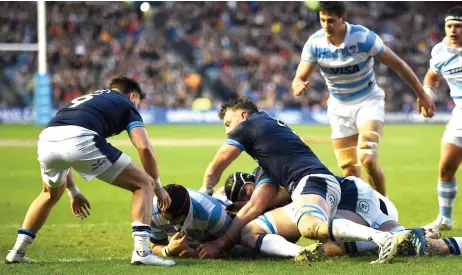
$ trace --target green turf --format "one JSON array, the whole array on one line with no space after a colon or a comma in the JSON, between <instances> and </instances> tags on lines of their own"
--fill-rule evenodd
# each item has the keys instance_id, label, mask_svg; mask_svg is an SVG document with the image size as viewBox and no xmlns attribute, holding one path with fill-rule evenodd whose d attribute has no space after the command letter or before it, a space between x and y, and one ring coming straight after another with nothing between
<instances>
[{"instance_id":1,"label":"green turf","mask_svg":"<svg viewBox=\"0 0 462 275\"><path fill-rule=\"evenodd\" d=\"M56 207L27 254L38 263L31 265L0 265L0 274L136 274L147 272L155 274L298 274L306 273L323 274L461 274L460 257L398 258L395 264L374 266L368 264L374 257L341 258L326 262L307 264L297 264L290 260L179 260L177 266L169 268L151 267L135 267L129 265L132 246L130 221L129 223L131 194L98 181L85 182L77 176L77 181L82 192L87 195L92 205L92 214L87 220L81 221L71 215L67 195ZM444 125L387 125L382 143L380 160L386 173L389 195L400 211L400 221L407 226L420 226L436 217L437 209L436 183L439 154L439 142L444 129ZM0 147L0 257L4 257L15 241L17 228L21 223L30 203L40 191L40 178L35 147ZM164 184L175 182L190 187L199 187L204 170L216 151L217 146L188 147L172 147L160 146L156 148L160 161L161 176ZM159 125L148 127L150 138L224 138L223 126L174 125ZM325 126L296 126L295 130L305 139L314 141L312 148L325 164L338 174L334 156L329 140L329 128ZM19 125L11 126L2 125L0 129L0 140L36 140L40 131L39 127ZM252 170L255 166L255 161L243 154L224 174L237 170ZM459 218L462 212L459 198L455 204L456 230L450 234L462 236ZM126 146L120 148L138 161L134 148ZM123 139L127 136L123 134L115 139Z\"/></svg>"}]
</instances>

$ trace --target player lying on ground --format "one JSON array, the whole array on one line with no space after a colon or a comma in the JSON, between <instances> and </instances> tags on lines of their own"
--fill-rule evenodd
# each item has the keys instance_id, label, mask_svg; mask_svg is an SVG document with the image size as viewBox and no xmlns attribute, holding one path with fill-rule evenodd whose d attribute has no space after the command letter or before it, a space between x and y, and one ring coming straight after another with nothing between
<instances>
[{"instance_id":1,"label":"player lying on ground","mask_svg":"<svg viewBox=\"0 0 462 275\"><path fill-rule=\"evenodd\" d=\"M207 240L211 240L215 239L225 232L231 223L231 219L226 212L221 201L192 189L187 189L180 185L170 184L164 187L171 198L171 203L168 209L164 211L159 210L157 197L153 201L153 211L151 224L152 230L152 234L151 241L153 245L152 251L157 255L187 257L197 257L198 253L196 252L197 244L201 243ZM172 236L169 242L168 236Z\"/></svg>"},{"instance_id":2,"label":"player lying on ground","mask_svg":"<svg viewBox=\"0 0 462 275\"><path fill-rule=\"evenodd\" d=\"M452 230L454 226L452 216L454 201L457 193L456 172L462 161L462 58L461 54L462 48L462 6L457 6L450 9L445 16L445 32L446 36L443 41L434 46L431 53L430 67L424 79L424 87L429 94L433 94L437 89L441 80L444 78L447 82L449 86L451 96L454 100L455 106L452 112L452 117L447 126L441 141L441 145L439 167L439 177L437 186L439 209L439 214L436 220L424 227L429 228L433 228L441 230Z\"/></svg>"},{"instance_id":3,"label":"player lying on ground","mask_svg":"<svg viewBox=\"0 0 462 275\"><path fill-rule=\"evenodd\" d=\"M210 194L214 193L213 188L218 183L223 172L244 150L259 163L262 168L270 174L271 178L285 188L295 205L295 219L297 227L303 237L320 240L330 238L344 241L371 241L377 244L380 249L379 259L375 262L380 263L389 261L394 257L400 238L392 233L379 231L353 222L346 219L333 219L340 201L341 191L337 179L317 157L313 152L287 125L263 112L259 112L255 104L248 98L241 98L225 103L222 107L218 116L223 120L228 138L219 150L205 172L201 190ZM199 246L198 250L201 257L217 257L223 249L233 244L238 239L238 235L245 225L263 213L276 193L278 188L272 184L266 184L256 190L251 199L237 214L228 230L216 240Z\"/></svg>"},{"instance_id":4,"label":"player lying on ground","mask_svg":"<svg viewBox=\"0 0 462 275\"><path fill-rule=\"evenodd\" d=\"M358 254L375 249L377 245L367 242L338 242L326 241L321 244L314 244L305 248L295 244L301 236L292 219L293 215L293 204L290 203L283 207L275 209L266 213L250 223L243 229L241 242L248 247L267 255L281 257L297 257L297 260L313 260L319 258ZM400 231L405 229L398 224L398 212L393 203L389 200L370 188L363 180L353 177L341 178L342 198L337 213L343 217L366 225L375 216L375 221L370 225L380 230ZM421 255L438 255L459 254L462 246L462 238L458 237L441 239L433 239L440 234L426 231L427 237L423 242L422 230L414 229L409 239L415 238L417 247L403 247L402 253L417 253ZM245 204L250 198L256 186L272 181L260 173L253 175L245 173L235 172L227 179L224 190L230 202ZM278 195L282 200L285 191L281 190ZM374 212L373 206L380 208ZM285 193L286 199L290 198Z\"/></svg>"},{"instance_id":5,"label":"player lying on ground","mask_svg":"<svg viewBox=\"0 0 462 275\"><path fill-rule=\"evenodd\" d=\"M330 1L320 3L319 16L322 29L311 35L304 46L292 86L295 96L302 96L310 87L309 79L318 64L322 76L324 77L330 94L328 101L328 117L332 130L331 137L339 167L341 167L345 176L361 176L361 163L369 176L368 180L379 193L386 195L385 177L383 171L378 162L378 149L383 130L384 116L384 102L385 92L376 84L374 69L374 59L394 70L416 92L419 109L425 117L433 117L435 108L432 98L426 94L417 77L409 66L390 49L384 45L380 37L375 33L360 25L354 25L347 22L347 15L343 2Z\"/></svg>"},{"instance_id":6,"label":"player lying on ground","mask_svg":"<svg viewBox=\"0 0 462 275\"><path fill-rule=\"evenodd\" d=\"M42 192L30 206L22 226L18 231L16 243L6 258L6 263L31 262L25 255L27 246L31 244L54 206L58 202L66 187L71 197L71 203L74 215L84 218L89 214L89 202L79 191L72 177L71 168L75 170L87 181L95 178L133 192L132 211L131 211L134 246L131 262L137 264L174 265L173 261L163 259L152 254L149 241L151 230L149 225L152 211L152 198L155 193L159 199L161 207L165 209L169 206L170 198L161 185L156 157L137 107L140 101L145 95L136 81L126 77L112 78L109 89L99 90L72 100L68 106L58 111L38 137L38 156L42 178ZM121 133L125 129L128 133L133 144L137 148L144 170L135 164L130 157L108 143L105 138Z\"/></svg>"}]
</instances>

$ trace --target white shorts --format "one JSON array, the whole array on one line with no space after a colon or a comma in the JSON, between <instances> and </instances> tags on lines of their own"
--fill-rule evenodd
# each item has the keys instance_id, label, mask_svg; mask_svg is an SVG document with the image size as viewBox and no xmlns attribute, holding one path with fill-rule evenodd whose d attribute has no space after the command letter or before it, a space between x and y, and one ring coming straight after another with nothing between
<instances>
[{"instance_id":1,"label":"white shorts","mask_svg":"<svg viewBox=\"0 0 462 275\"><path fill-rule=\"evenodd\" d=\"M399 214L398 216L398 211L394 203L387 198L378 193L375 194L379 197L379 202L380 212L384 214L386 216L379 215L379 216L374 223L372 227L374 228L378 228L384 223L391 220L398 222Z\"/></svg>"},{"instance_id":2,"label":"white shorts","mask_svg":"<svg viewBox=\"0 0 462 275\"><path fill-rule=\"evenodd\" d=\"M447 126L442 138L442 142L445 142L450 143L462 148L462 107L460 107L456 106L453 110L452 112L452 116Z\"/></svg>"},{"instance_id":3,"label":"white shorts","mask_svg":"<svg viewBox=\"0 0 462 275\"><path fill-rule=\"evenodd\" d=\"M131 158L114 147L95 132L78 126L57 126L47 128L42 131L39 137L38 146L38 160L40 164L41 172L43 181L49 186L53 188L59 187L64 183L71 167L75 170L87 181L96 177L105 182L112 183L115 179L128 165L131 161Z\"/></svg>"},{"instance_id":4,"label":"white shorts","mask_svg":"<svg viewBox=\"0 0 462 275\"><path fill-rule=\"evenodd\" d=\"M331 138L334 139L343 138L357 134L360 127L365 121L378 120L384 123L385 113L384 109L385 101L384 103L385 94L383 90L376 85L376 86L372 92L365 96L351 101L341 101L332 96L329 97L328 102L328 119L332 129Z\"/></svg>"}]
</instances>

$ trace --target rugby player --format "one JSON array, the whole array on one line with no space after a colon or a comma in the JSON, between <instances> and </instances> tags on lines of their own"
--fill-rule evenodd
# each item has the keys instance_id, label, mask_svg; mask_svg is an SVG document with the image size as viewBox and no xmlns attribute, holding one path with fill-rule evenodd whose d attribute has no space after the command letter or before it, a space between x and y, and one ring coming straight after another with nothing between
<instances>
[{"instance_id":1,"label":"rugby player","mask_svg":"<svg viewBox=\"0 0 462 275\"><path fill-rule=\"evenodd\" d=\"M418 79L410 67L391 50L384 45L380 37L375 33L360 25L354 25L347 22L347 16L343 2L330 1L321 3L319 13L322 29L311 35L304 46L296 73L292 83L292 87L295 95L299 96L307 92L310 86L310 76L318 64L322 75L325 79L330 95L328 102L328 117L332 130L331 137L338 165L343 171L344 176L361 176L361 164L365 169L368 175L368 181L381 195L386 195L385 177L382 169L378 162L378 149L383 130L384 116L384 92L376 83L373 67L375 59L392 69L405 80L416 93L419 109L426 118L434 115L435 107L431 97L426 94Z\"/></svg>"},{"instance_id":2,"label":"rugby player","mask_svg":"<svg viewBox=\"0 0 462 275\"><path fill-rule=\"evenodd\" d=\"M454 226L452 215L454 202L457 192L457 186L455 174L462 160L462 55L462 6L455 6L448 11L445 17L445 32L446 36L443 41L434 46L431 53L430 67L424 79L424 88L429 94L433 94L438 88L440 82L443 78L447 81L455 106L452 112L452 117L447 125L441 141L438 182L437 189L439 208L439 214L436 220L425 226L427 228L432 228L442 230L452 230Z\"/></svg>"},{"instance_id":3,"label":"rugby player","mask_svg":"<svg viewBox=\"0 0 462 275\"><path fill-rule=\"evenodd\" d=\"M18 231L16 243L5 259L7 263L24 263L32 262L25 255L26 249L33 241L54 206L59 200L67 186L71 199L73 214L85 218L88 214L89 203L79 191L70 172L72 168L88 181L95 178L130 191L133 195L131 216L134 242L134 250L130 261L134 264L174 265L173 261L163 259L152 254L149 241L151 230L149 225L152 211L152 199L155 193L159 200L161 208L167 209L170 203L170 198L162 186L159 175L157 160L137 107L145 95L136 81L126 77L118 77L111 80L109 89L99 90L72 100L68 106L58 111L38 137L38 160L40 164L42 180L42 192L30 206L22 226ZM144 170L135 164L130 157L108 143L106 138L119 134L124 130L128 132L130 139L138 151Z\"/></svg>"},{"instance_id":4,"label":"rugby player","mask_svg":"<svg viewBox=\"0 0 462 275\"><path fill-rule=\"evenodd\" d=\"M313 152L287 125L263 112L259 112L255 104L248 98L243 97L223 104L218 116L224 121L225 129L228 138L219 150L205 172L201 191L213 194L213 189L219 181L223 172L244 150L259 163L262 168L277 182L284 187L294 202L296 224L302 236L311 239L331 239L372 241L380 247L378 263L388 262L394 257L400 238L395 234L388 232L381 232L355 223L345 219L332 219L340 200L341 191L337 179L321 162ZM242 228L248 223L263 213L278 190L275 185L266 184L256 190L247 204L238 212L229 229L216 240L200 245L198 250L201 257L217 257L223 249L233 244Z\"/></svg>"},{"instance_id":5,"label":"rugby player","mask_svg":"<svg viewBox=\"0 0 462 275\"><path fill-rule=\"evenodd\" d=\"M154 245L152 249L155 254L161 256L197 257L198 255L195 249L199 243L217 238L228 228L231 223L231 219L226 212L221 201L203 193L191 189L187 189L180 185L171 184L164 186L171 199L171 203L168 209L164 211L160 210L158 205L159 203L156 197L153 201L153 209L151 225L152 230L151 243ZM168 236L172 236L169 242Z\"/></svg>"},{"instance_id":6,"label":"rugby player","mask_svg":"<svg viewBox=\"0 0 462 275\"><path fill-rule=\"evenodd\" d=\"M293 215L293 204L289 203L290 199L286 193L286 206L267 212L245 226L242 232L241 243L254 250L265 255L281 257L295 257L299 261L308 261L329 257L360 254L376 248L375 244L367 242L339 242L335 243L330 241L314 244L304 248L295 244L301 236L292 219ZM342 189L342 197L337 211L337 215L380 230L408 233L398 222L398 212L394 204L387 198L382 196L361 179L355 177L339 178ZM419 229L411 229L411 234L406 236L412 243L408 249L404 246L402 252L421 255L459 255L462 244L462 238L458 237L439 239L434 239L440 235L437 231L423 231ZM235 172L229 176L225 184L226 195L231 202L245 204L249 199L258 184L272 183L270 179L261 174L253 178L254 174ZM279 191L281 199L285 190ZM243 182L244 178L250 179ZM426 239L422 238L425 233Z\"/></svg>"}]
</instances>

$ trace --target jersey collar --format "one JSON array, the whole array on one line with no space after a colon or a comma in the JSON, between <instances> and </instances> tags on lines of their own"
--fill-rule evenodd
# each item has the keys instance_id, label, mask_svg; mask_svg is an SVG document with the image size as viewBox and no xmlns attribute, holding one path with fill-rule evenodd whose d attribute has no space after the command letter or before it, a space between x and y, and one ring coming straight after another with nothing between
<instances>
[{"instance_id":1,"label":"jersey collar","mask_svg":"<svg viewBox=\"0 0 462 275\"><path fill-rule=\"evenodd\" d=\"M330 50L333 52L337 51L338 49L342 49L345 47L347 40L348 39L350 34L350 30L351 28L349 23L347 22L345 22L346 26L346 30L344 39L342 43L338 46L333 45L329 40L326 34L326 38L327 44Z\"/></svg>"},{"instance_id":2,"label":"jersey collar","mask_svg":"<svg viewBox=\"0 0 462 275\"><path fill-rule=\"evenodd\" d=\"M462 47L457 48L451 47L448 40L450 40L446 37L445 37L442 42L445 47L447 51L447 52L455 54L462 54Z\"/></svg>"}]
</instances>

